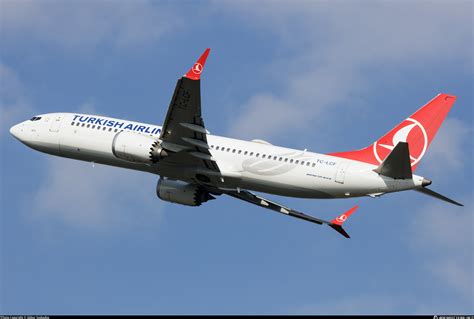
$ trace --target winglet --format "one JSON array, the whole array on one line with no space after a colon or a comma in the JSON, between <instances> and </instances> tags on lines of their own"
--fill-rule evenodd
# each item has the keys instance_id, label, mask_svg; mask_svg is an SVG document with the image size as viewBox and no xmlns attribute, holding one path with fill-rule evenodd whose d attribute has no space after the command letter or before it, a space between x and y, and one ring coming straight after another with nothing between
<instances>
[{"instance_id":1,"label":"winglet","mask_svg":"<svg viewBox=\"0 0 474 319\"><path fill-rule=\"evenodd\" d=\"M349 216L357 210L359 206L357 205L356 205L344 213L332 220L328 225L341 234L346 238L350 238L346 231L342 228L342 224L347 220Z\"/></svg>"},{"instance_id":2,"label":"winglet","mask_svg":"<svg viewBox=\"0 0 474 319\"><path fill-rule=\"evenodd\" d=\"M357 205L347 211L331 221L331 223L337 225L341 226L355 210L357 210L359 206Z\"/></svg>"},{"instance_id":3,"label":"winglet","mask_svg":"<svg viewBox=\"0 0 474 319\"><path fill-rule=\"evenodd\" d=\"M205 63L211 48L207 48L198 60L185 75L186 78L193 80L200 80L200 76L204 68Z\"/></svg>"}]
</instances>

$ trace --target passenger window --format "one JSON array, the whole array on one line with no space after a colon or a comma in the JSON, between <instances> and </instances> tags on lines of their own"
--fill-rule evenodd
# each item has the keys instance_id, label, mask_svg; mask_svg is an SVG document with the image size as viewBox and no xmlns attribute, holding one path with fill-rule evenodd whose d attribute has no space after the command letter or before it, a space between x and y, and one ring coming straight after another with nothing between
<instances>
[{"instance_id":1,"label":"passenger window","mask_svg":"<svg viewBox=\"0 0 474 319\"><path fill-rule=\"evenodd\" d=\"M315 163L314 164L313 162L312 167L315 167Z\"/></svg>"},{"instance_id":2,"label":"passenger window","mask_svg":"<svg viewBox=\"0 0 474 319\"><path fill-rule=\"evenodd\" d=\"M281 157L279 157L279 161L282 161L284 159Z\"/></svg>"},{"instance_id":3,"label":"passenger window","mask_svg":"<svg viewBox=\"0 0 474 319\"><path fill-rule=\"evenodd\" d=\"M276 160L277 160L277 156L274 156L273 159Z\"/></svg>"},{"instance_id":4,"label":"passenger window","mask_svg":"<svg viewBox=\"0 0 474 319\"><path fill-rule=\"evenodd\" d=\"M295 164L299 164L299 161L297 160L296 159Z\"/></svg>"},{"instance_id":5,"label":"passenger window","mask_svg":"<svg viewBox=\"0 0 474 319\"><path fill-rule=\"evenodd\" d=\"M117 132L119 130L117 128L113 131Z\"/></svg>"},{"instance_id":6,"label":"passenger window","mask_svg":"<svg viewBox=\"0 0 474 319\"><path fill-rule=\"evenodd\" d=\"M246 151L245 150L244 155L247 155L248 152Z\"/></svg>"},{"instance_id":7,"label":"passenger window","mask_svg":"<svg viewBox=\"0 0 474 319\"><path fill-rule=\"evenodd\" d=\"M256 157L259 157L259 153L258 154L257 152Z\"/></svg>"},{"instance_id":8,"label":"passenger window","mask_svg":"<svg viewBox=\"0 0 474 319\"><path fill-rule=\"evenodd\" d=\"M265 160L266 156L265 154L264 154L262 154L262 158L264 158Z\"/></svg>"},{"instance_id":9,"label":"passenger window","mask_svg":"<svg viewBox=\"0 0 474 319\"><path fill-rule=\"evenodd\" d=\"M113 131L112 130L112 128L109 128L109 132Z\"/></svg>"},{"instance_id":10,"label":"passenger window","mask_svg":"<svg viewBox=\"0 0 474 319\"><path fill-rule=\"evenodd\" d=\"M83 123L82 122L81 127L84 127L85 125L85 123Z\"/></svg>"},{"instance_id":11,"label":"passenger window","mask_svg":"<svg viewBox=\"0 0 474 319\"><path fill-rule=\"evenodd\" d=\"M77 121L76 126L80 126L80 123L78 122Z\"/></svg>"},{"instance_id":12,"label":"passenger window","mask_svg":"<svg viewBox=\"0 0 474 319\"><path fill-rule=\"evenodd\" d=\"M293 163L293 159L290 159L290 163Z\"/></svg>"},{"instance_id":13,"label":"passenger window","mask_svg":"<svg viewBox=\"0 0 474 319\"><path fill-rule=\"evenodd\" d=\"M227 152L231 151L230 150L230 148L227 148Z\"/></svg>"},{"instance_id":14,"label":"passenger window","mask_svg":"<svg viewBox=\"0 0 474 319\"><path fill-rule=\"evenodd\" d=\"M237 151L234 149L232 149L232 153L235 153Z\"/></svg>"},{"instance_id":15,"label":"passenger window","mask_svg":"<svg viewBox=\"0 0 474 319\"><path fill-rule=\"evenodd\" d=\"M301 161L301 165L304 165L306 163L303 161Z\"/></svg>"},{"instance_id":16,"label":"passenger window","mask_svg":"<svg viewBox=\"0 0 474 319\"><path fill-rule=\"evenodd\" d=\"M87 128L90 128L90 124L87 124Z\"/></svg>"},{"instance_id":17,"label":"passenger window","mask_svg":"<svg viewBox=\"0 0 474 319\"><path fill-rule=\"evenodd\" d=\"M95 129L95 125L94 126L93 124L92 129Z\"/></svg>"},{"instance_id":18,"label":"passenger window","mask_svg":"<svg viewBox=\"0 0 474 319\"><path fill-rule=\"evenodd\" d=\"M253 156L253 152L252 152L248 155Z\"/></svg>"},{"instance_id":19,"label":"passenger window","mask_svg":"<svg viewBox=\"0 0 474 319\"><path fill-rule=\"evenodd\" d=\"M106 127L103 127L103 131L107 130L106 129Z\"/></svg>"},{"instance_id":20,"label":"passenger window","mask_svg":"<svg viewBox=\"0 0 474 319\"><path fill-rule=\"evenodd\" d=\"M284 162L287 162L288 160L288 158L286 158L285 157Z\"/></svg>"},{"instance_id":21,"label":"passenger window","mask_svg":"<svg viewBox=\"0 0 474 319\"><path fill-rule=\"evenodd\" d=\"M240 150L238 150L238 154L241 154L242 151Z\"/></svg>"},{"instance_id":22,"label":"passenger window","mask_svg":"<svg viewBox=\"0 0 474 319\"><path fill-rule=\"evenodd\" d=\"M310 166L310 162L306 162L308 163L305 165Z\"/></svg>"},{"instance_id":23,"label":"passenger window","mask_svg":"<svg viewBox=\"0 0 474 319\"><path fill-rule=\"evenodd\" d=\"M74 126L76 124L73 122L71 122L71 126Z\"/></svg>"},{"instance_id":24,"label":"passenger window","mask_svg":"<svg viewBox=\"0 0 474 319\"><path fill-rule=\"evenodd\" d=\"M216 146L216 150L219 150L219 146Z\"/></svg>"}]
</instances>

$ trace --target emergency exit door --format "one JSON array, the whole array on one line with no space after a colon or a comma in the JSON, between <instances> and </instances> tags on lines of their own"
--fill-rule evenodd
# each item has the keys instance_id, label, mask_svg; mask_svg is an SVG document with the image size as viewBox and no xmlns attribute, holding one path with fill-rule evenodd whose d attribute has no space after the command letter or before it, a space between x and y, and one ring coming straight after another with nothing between
<instances>
[{"instance_id":1,"label":"emergency exit door","mask_svg":"<svg viewBox=\"0 0 474 319\"><path fill-rule=\"evenodd\" d=\"M344 162L339 165L336 173L335 182L342 184L344 183L346 172L349 165L348 163Z\"/></svg>"}]
</instances>

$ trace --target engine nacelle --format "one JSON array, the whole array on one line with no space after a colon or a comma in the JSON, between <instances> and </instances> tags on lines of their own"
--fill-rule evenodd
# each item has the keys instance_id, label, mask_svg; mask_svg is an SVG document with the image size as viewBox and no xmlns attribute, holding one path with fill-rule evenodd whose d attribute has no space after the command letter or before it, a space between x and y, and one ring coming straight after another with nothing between
<instances>
[{"instance_id":1,"label":"engine nacelle","mask_svg":"<svg viewBox=\"0 0 474 319\"><path fill-rule=\"evenodd\" d=\"M156 163L161 155L166 155L166 152L161 150L158 145L158 143L155 138L127 131L120 131L115 136L112 143L112 152L117 158L134 163L142 163L149 164Z\"/></svg>"},{"instance_id":2,"label":"engine nacelle","mask_svg":"<svg viewBox=\"0 0 474 319\"><path fill-rule=\"evenodd\" d=\"M160 178L157 184L156 192L159 198L165 201L191 206L200 206L204 202L206 202L215 198L211 195L204 189L200 186L195 184L190 184L182 181L166 179Z\"/></svg>"}]
</instances>

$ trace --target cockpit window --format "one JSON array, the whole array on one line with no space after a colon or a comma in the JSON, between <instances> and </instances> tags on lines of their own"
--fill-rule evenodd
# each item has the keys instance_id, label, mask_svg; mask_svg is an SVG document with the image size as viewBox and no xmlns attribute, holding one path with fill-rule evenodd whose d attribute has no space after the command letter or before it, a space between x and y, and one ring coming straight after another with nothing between
<instances>
[{"instance_id":1,"label":"cockpit window","mask_svg":"<svg viewBox=\"0 0 474 319\"><path fill-rule=\"evenodd\" d=\"M41 119L41 117L36 117L36 116L32 118L31 117L30 121L36 121Z\"/></svg>"}]
</instances>

